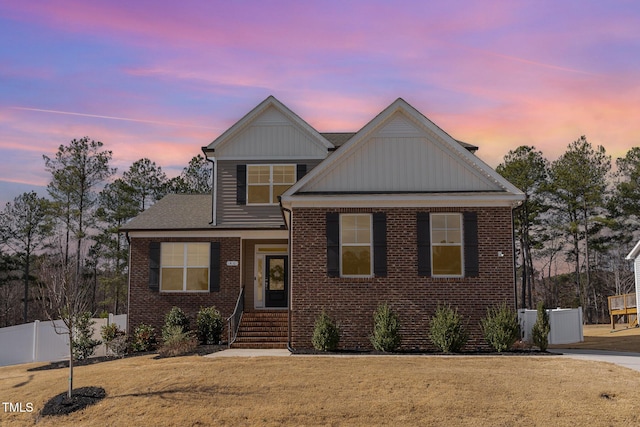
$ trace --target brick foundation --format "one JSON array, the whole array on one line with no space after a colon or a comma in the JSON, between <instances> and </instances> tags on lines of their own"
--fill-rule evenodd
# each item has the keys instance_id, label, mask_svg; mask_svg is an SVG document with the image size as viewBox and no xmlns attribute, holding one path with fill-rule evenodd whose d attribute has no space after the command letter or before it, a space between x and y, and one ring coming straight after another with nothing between
<instances>
[{"instance_id":1,"label":"brick foundation","mask_svg":"<svg viewBox=\"0 0 640 427\"><path fill-rule=\"evenodd\" d=\"M479 322L485 316L488 307L504 302L510 307L514 307L514 276L511 209L507 207L490 208L436 209L397 208L387 209L355 209L329 210L335 212L369 212L384 211L387 215L387 276L362 279L328 277L326 269L326 244L325 215L328 209L303 208L295 209L293 215L293 234L292 263L291 346L296 349L310 348L315 319L323 309L341 326L340 347L346 349L372 349L369 338L373 327L373 314L378 304L387 302L399 316L401 324L402 348L406 350L435 350L428 338L429 321L439 303L448 304L457 309L467 323L467 328L471 335L466 350L486 346L482 337ZM416 212L456 212L477 211L480 275L474 278L434 278L418 276L417 262ZM498 256L499 250L504 256Z\"/></svg>"}]
</instances>

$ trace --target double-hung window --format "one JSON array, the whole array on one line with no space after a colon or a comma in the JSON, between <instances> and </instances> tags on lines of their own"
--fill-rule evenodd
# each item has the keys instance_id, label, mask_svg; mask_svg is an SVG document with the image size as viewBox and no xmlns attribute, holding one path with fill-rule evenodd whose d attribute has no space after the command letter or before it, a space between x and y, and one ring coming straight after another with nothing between
<instances>
[{"instance_id":1,"label":"double-hung window","mask_svg":"<svg viewBox=\"0 0 640 427\"><path fill-rule=\"evenodd\" d=\"M463 260L462 227L461 214L457 213L437 214L431 214L431 234L432 274L435 276L452 276L457 277L463 275Z\"/></svg>"},{"instance_id":2,"label":"double-hung window","mask_svg":"<svg viewBox=\"0 0 640 427\"><path fill-rule=\"evenodd\" d=\"M160 291L171 292L190 292L209 291L209 279L210 243L182 243L164 242L161 244L160 271Z\"/></svg>"},{"instance_id":3,"label":"double-hung window","mask_svg":"<svg viewBox=\"0 0 640 427\"><path fill-rule=\"evenodd\" d=\"M340 219L340 275L344 277L368 277L372 276L373 263L372 256L372 216L369 214L341 214Z\"/></svg>"},{"instance_id":4,"label":"double-hung window","mask_svg":"<svg viewBox=\"0 0 640 427\"><path fill-rule=\"evenodd\" d=\"M252 205L270 205L278 203L278 197L296 182L296 164L283 164L281 165L247 165L247 204Z\"/></svg>"}]
</instances>

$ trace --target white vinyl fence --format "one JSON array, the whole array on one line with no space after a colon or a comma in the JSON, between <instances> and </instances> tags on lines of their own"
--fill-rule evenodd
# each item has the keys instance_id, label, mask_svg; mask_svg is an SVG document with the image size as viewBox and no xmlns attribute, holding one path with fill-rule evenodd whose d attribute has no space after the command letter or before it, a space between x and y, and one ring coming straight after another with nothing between
<instances>
[{"instance_id":1,"label":"white vinyl fence","mask_svg":"<svg viewBox=\"0 0 640 427\"><path fill-rule=\"evenodd\" d=\"M54 322L46 321L37 321L32 323L19 325L0 329L0 366L4 366L24 363L56 361L67 359L69 354L68 335L55 333ZM116 323L121 330L126 330L127 322L127 315L117 315L109 314L109 318L95 318L93 339L101 339L100 332L103 325ZM106 356L106 349L103 343L96 348L94 356ZM62 321L56 320L55 325L63 325Z\"/></svg>"},{"instance_id":2,"label":"white vinyl fence","mask_svg":"<svg viewBox=\"0 0 640 427\"><path fill-rule=\"evenodd\" d=\"M583 320L582 307L572 309L555 309L547 310L551 327L549 335L549 344L566 344L580 342L584 341L583 332ZM524 341L531 342L531 332L537 318L537 310L521 310L518 310L518 316Z\"/></svg>"}]
</instances>

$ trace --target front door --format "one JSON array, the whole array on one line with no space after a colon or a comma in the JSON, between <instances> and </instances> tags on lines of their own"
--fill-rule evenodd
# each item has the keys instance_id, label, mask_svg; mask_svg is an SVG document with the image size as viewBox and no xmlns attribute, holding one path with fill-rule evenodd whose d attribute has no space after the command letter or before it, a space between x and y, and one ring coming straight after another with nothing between
<instances>
[{"instance_id":1,"label":"front door","mask_svg":"<svg viewBox=\"0 0 640 427\"><path fill-rule=\"evenodd\" d=\"M264 277L265 283L265 307L287 307L287 284L288 260L286 255L267 255L265 258L265 273Z\"/></svg>"}]
</instances>

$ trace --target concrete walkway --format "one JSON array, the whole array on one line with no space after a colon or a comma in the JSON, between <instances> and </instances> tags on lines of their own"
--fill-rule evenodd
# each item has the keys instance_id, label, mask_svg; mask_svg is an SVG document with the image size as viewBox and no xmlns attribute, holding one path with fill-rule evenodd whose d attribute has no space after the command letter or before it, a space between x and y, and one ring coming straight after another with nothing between
<instances>
[{"instance_id":1,"label":"concrete walkway","mask_svg":"<svg viewBox=\"0 0 640 427\"><path fill-rule=\"evenodd\" d=\"M588 360L612 363L621 366L634 370L640 371L640 353L620 352L597 350L571 349L549 349L549 352L559 356L581 360ZM285 349L227 349L210 354L204 357L216 358L225 357L276 357L291 356L291 353Z\"/></svg>"},{"instance_id":2,"label":"concrete walkway","mask_svg":"<svg viewBox=\"0 0 640 427\"><path fill-rule=\"evenodd\" d=\"M633 370L640 371L640 353L624 352L620 352L600 350L572 349L549 349L549 352L559 354L563 357L573 358L574 359L607 362L628 368Z\"/></svg>"},{"instance_id":3,"label":"concrete walkway","mask_svg":"<svg viewBox=\"0 0 640 427\"><path fill-rule=\"evenodd\" d=\"M286 349L225 349L227 350L218 351L214 353L204 356L207 357L213 358L226 357L272 357L289 356L292 354Z\"/></svg>"}]
</instances>

